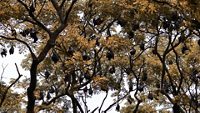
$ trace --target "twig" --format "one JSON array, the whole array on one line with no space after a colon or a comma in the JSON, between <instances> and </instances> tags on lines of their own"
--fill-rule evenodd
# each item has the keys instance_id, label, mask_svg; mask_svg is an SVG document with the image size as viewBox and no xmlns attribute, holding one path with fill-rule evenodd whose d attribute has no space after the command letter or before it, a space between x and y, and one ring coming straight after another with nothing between
<instances>
[{"instance_id":1,"label":"twig","mask_svg":"<svg viewBox=\"0 0 200 113\"><path fill-rule=\"evenodd\" d=\"M96 107L93 111L90 112L93 113L100 107Z\"/></svg>"},{"instance_id":2,"label":"twig","mask_svg":"<svg viewBox=\"0 0 200 113\"><path fill-rule=\"evenodd\" d=\"M6 68L8 65L8 64L4 67L2 64L2 70L3 68L1 75L1 79L0 80L2 80L3 76L4 73Z\"/></svg>"},{"instance_id":3,"label":"twig","mask_svg":"<svg viewBox=\"0 0 200 113\"><path fill-rule=\"evenodd\" d=\"M104 110L104 113L105 113L109 110L116 104L123 99L129 95L129 91L128 93L119 99L108 107L108 108Z\"/></svg>"},{"instance_id":4,"label":"twig","mask_svg":"<svg viewBox=\"0 0 200 113\"><path fill-rule=\"evenodd\" d=\"M103 100L99 109L99 113L101 112L101 109L108 95L108 91L107 90L106 95Z\"/></svg>"}]
</instances>

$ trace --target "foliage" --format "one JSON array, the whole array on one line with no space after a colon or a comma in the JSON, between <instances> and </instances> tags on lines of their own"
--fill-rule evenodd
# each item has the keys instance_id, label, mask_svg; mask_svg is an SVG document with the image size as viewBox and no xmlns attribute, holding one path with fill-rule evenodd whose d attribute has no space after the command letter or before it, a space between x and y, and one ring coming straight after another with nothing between
<instances>
[{"instance_id":1,"label":"foliage","mask_svg":"<svg viewBox=\"0 0 200 113\"><path fill-rule=\"evenodd\" d=\"M27 112L30 113L42 111L57 112L66 112L71 110L75 113L79 111L84 112L92 111L106 112L116 105L118 112L122 106L121 112L144 112L148 109L152 112L158 111L158 106L161 112L168 112L173 111L174 113L189 112L199 112L200 97L199 93L199 86L200 72L199 68L200 60L198 56L200 53L200 15L200 2L197 0L120 0L35 0L15 0L11 1L3 0L0 4L2 10L0 13L2 34L0 33L2 49L1 55L5 57L7 53L5 43L9 44L9 47L16 47L20 48L21 52L28 51L29 53L22 63L22 67L30 71L29 79L22 81L24 82L15 84L19 87L28 87L27 92ZM111 91L117 99L104 110L101 109L104 102L97 108L87 108L87 98L91 97L95 94L104 93L109 94ZM124 105L118 104L121 102L128 102ZM162 107L167 106L168 108Z\"/></svg>"}]
</instances>

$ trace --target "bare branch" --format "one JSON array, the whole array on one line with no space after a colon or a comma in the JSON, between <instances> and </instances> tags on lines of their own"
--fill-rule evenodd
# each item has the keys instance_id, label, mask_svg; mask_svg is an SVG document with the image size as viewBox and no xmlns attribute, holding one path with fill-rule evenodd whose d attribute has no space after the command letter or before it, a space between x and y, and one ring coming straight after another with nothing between
<instances>
[{"instance_id":1,"label":"bare branch","mask_svg":"<svg viewBox=\"0 0 200 113\"><path fill-rule=\"evenodd\" d=\"M112 104L107 108L104 110L105 113L109 110L116 104L120 101L125 98L129 95L129 91L127 94L117 100L118 101L113 102L113 104Z\"/></svg>"},{"instance_id":2,"label":"bare branch","mask_svg":"<svg viewBox=\"0 0 200 113\"><path fill-rule=\"evenodd\" d=\"M19 71L17 64L15 62L16 69L18 74L18 78L11 84L9 85L5 91L2 96L2 99L0 103L0 108L2 106L4 101L5 101L6 97L7 94L10 88L15 84L16 84L16 81L17 83L22 76Z\"/></svg>"},{"instance_id":3,"label":"bare branch","mask_svg":"<svg viewBox=\"0 0 200 113\"><path fill-rule=\"evenodd\" d=\"M1 81L3 77L3 75L4 73L6 68L8 65L8 64L5 66L2 65L2 70L3 68L1 75Z\"/></svg>"},{"instance_id":4,"label":"bare branch","mask_svg":"<svg viewBox=\"0 0 200 113\"><path fill-rule=\"evenodd\" d=\"M100 107L96 107L95 109L90 112L93 113Z\"/></svg>"},{"instance_id":5,"label":"bare branch","mask_svg":"<svg viewBox=\"0 0 200 113\"><path fill-rule=\"evenodd\" d=\"M99 113L101 112L101 108L102 108L105 101L108 96L108 91L106 91L106 94L103 100L99 109Z\"/></svg>"}]
</instances>

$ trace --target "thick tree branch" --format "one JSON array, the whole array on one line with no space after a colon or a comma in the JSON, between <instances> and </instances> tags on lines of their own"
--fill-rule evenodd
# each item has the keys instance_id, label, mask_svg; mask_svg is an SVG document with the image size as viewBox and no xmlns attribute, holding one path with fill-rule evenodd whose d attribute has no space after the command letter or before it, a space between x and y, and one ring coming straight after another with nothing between
<instances>
[{"instance_id":1,"label":"thick tree branch","mask_svg":"<svg viewBox=\"0 0 200 113\"><path fill-rule=\"evenodd\" d=\"M64 23L64 20L62 14L62 7L59 7L57 0L51 0L51 2L53 5L56 11L61 23Z\"/></svg>"},{"instance_id":2,"label":"thick tree branch","mask_svg":"<svg viewBox=\"0 0 200 113\"><path fill-rule=\"evenodd\" d=\"M67 10L65 14L67 15L65 15L64 24L66 24L68 20L68 18L73 7L78 0L72 0L72 2L68 10Z\"/></svg>"},{"instance_id":3,"label":"thick tree branch","mask_svg":"<svg viewBox=\"0 0 200 113\"><path fill-rule=\"evenodd\" d=\"M77 105L81 113L85 113L84 112L81 106L77 100L74 96L73 94L69 94L67 91L67 95L71 98L73 106L73 113L78 113L77 110Z\"/></svg>"},{"instance_id":4,"label":"thick tree branch","mask_svg":"<svg viewBox=\"0 0 200 113\"><path fill-rule=\"evenodd\" d=\"M16 0L23 6L24 6L25 9L29 12L29 16L36 22L38 26L45 30L47 32L49 33L47 34L51 34L51 31L43 24L41 23L43 22L41 22L36 18L32 12L30 12L30 10L28 6L22 1L20 0Z\"/></svg>"},{"instance_id":5,"label":"thick tree branch","mask_svg":"<svg viewBox=\"0 0 200 113\"><path fill-rule=\"evenodd\" d=\"M62 0L62 1L59 7L62 8L63 8L64 4L65 4L66 0Z\"/></svg>"}]
</instances>

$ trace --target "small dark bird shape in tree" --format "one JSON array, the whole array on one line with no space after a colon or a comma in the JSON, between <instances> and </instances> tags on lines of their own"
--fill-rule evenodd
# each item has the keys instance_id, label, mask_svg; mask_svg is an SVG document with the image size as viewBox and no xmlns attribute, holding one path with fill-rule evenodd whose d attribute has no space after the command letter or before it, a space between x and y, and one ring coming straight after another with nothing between
<instances>
[{"instance_id":1,"label":"small dark bird shape in tree","mask_svg":"<svg viewBox=\"0 0 200 113\"><path fill-rule=\"evenodd\" d=\"M16 36L17 34L15 29L12 29L11 32L12 32L11 36Z\"/></svg>"},{"instance_id":2,"label":"small dark bird shape in tree","mask_svg":"<svg viewBox=\"0 0 200 113\"><path fill-rule=\"evenodd\" d=\"M138 90L141 92L144 90L144 86L143 85L139 85L137 89Z\"/></svg>"},{"instance_id":3,"label":"small dark bird shape in tree","mask_svg":"<svg viewBox=\"0 0 200 113\"><path fill-rule=\"evenodd\" d=\"M138 27L140 27L138 23L134 23L132 26L132 30L135 31L138 29L140 28Z\"/></svg>"},{"instance_id":4,"label":"small dark bird shape in tree","mask_svg":"<svg viewBox=\"0 0 200 113\"><path fill-rule=\"evenodd\" d=\"M116 110L117 111L119 112L120 110L120 105L118 104L117 103Z\"/></svg>"},{"instance_id":5,"label":"small dark bird shape in tree","mask_svg":"<svg viewBox=\"0 0 200 113\"><path fill-rule=\"evenodd\" d=\"M173 113L181 113L181 111L179 105L176 103L175 103L172 108L173 109Z\"/></svg>"},{"instance_id":6,"label":"small dark bird shape in tree","mask_svg":"<svg viewBox=\"0 0 200 113\"><path fill-rule=\"evenodd\" d=\"M83 92L86 93L87 93L87 89L88 90L86 85L83 89Z\"/></svg>"},{"instance_id":7,"label":"small dark bird shape in tree","mask_svg":"<svg viewBox=\"0 0 200 113\"><path fill-rule=\"evenodd\" d=\"M55 63L57 63L59 61L59 57L58 54L57 54L53 52L52 56L51 57L52 61Z\"/></svg>"},{"instance_id":8,"label":"small dark bird shape in tree","mask_svg":"<svg viewBox=\"0 0 200 113\"><path fill-rule=\"evenodd\" d=\"M100 18L96 18L98 19L93 19L93 22L94 26L102 24L102 23L104 20Z\"/></svg>"},{"instance_id":9,"label":"small dark bird shape in tree","mask_svg":"<svg viewBox=\"0 0 200 113\"><path fill-rule=\"evenodd\" d=\"M153 100L153 95L150 91L147 97L148 99Z\"/></svg>"},{"instance_id":10,"label":"small dark bird shape in tree","mask_svg":"<svg viewBox=\"0 0 200 113\"><path fill-rule=\"evenodd\" d=\"M192 23L192 27L197 28L195 29L200 29L200 22L197 20L192 20L191 23Z\"/></svg>"},{"instance_id":11,"label":"small dark bird shape in tree","mask_svg":"<svg viewBox=\"0 0 200 113\"><path fill-rule=\"evenodd\" d=\"M129 92L133 91L133 84L130 80L129 85Z\"/></svg>"},{"instance_id":12,"label":"small dark bird shape in tree","mask_svg":"<svg viewBox=\"0 0 200 113\"><path fill-rule=\"evenodd\" d=\"M147 72L144 72L142 76L142 81L146 81L147 79Z\"/></svg>"},{"instance_id":13,"label":"small dark bird shape in tree","mask_svg":"<svg viewBox=\"0 0 200 113\"><path fill-rule=\"evenodd\" d=\"M135 55L136 51L133 47L130 51L130 55Z\"/></svg>"},{"instance_id":14,"label":"small dark bird shape in tree","mask_svg":"<svg viewBox=\"0 0 200 113\"><path fill-rule=\"evenodd\" d=\"M48 91L47 95L46 99L47 98L48 101L51 97L51 95Z\"/></svg>"},{"instance_id":15,"label":"small dark bird shape in tree","mask_svg":"<svg viewBox=\"0 0 200 113\"><path fill-rule=\"evenodd\" d=\"M164 21L163 24L163 28L166 29L170 27L170 22L168 21Z\"/></svg>"},{"instance_id":16,"label":"small dark bird shape in tree","mask_svg":"<svg viewBox=\"0 0 200 113\"><path fill-rule=\"evenodd\" d=\"M80 85L83 81L84 77L80 76L79 79L79 80Z\"/></svg>"},{"instance_id":17,"label":"small dark bird shape in tree","mask_svg":"<svg viewBox=\"0 0 200 113\"><path fill-rule=\"evenodd\" d=\"M98 39L96 39L96 44L95 42L96 46L100 46L100 43Z\"/></svg>"},{"instance_id":18,"label":"small dark bird shape in tree","mask_svg":"<svg viewBox=\"0 0 200 113\"><path fill-rule=\"evenodd\" d=\"M71 47L70 46L67 50L66 54L68 57L72 57L74 52L74 49Z\"/></svg>"},{"instance_id":19,"label":"small dark bird shape in tree","mask_svg":"<svg viewBox=\"0 0 200 113\"><path fill-rule=\"evenodd\" d=\"M2 58L4 55L6 58L7 53L7 50L5 49L3 49L1 53Z\"/></svg>"},{"instance_id":20,"label":"small dark bird shape in tree","mask_svg":"<svg viewBox=\"0 0 200 113\"><path fill-rule=\"evenodd\" d=\"M158 82L156 82L155 86L156 84L156 88L160 88L160 83Z\"/></svg>"},{"instance_id":21,"label":"small dark bird shape in tree","mask_svg":"<svg viewBox=\"0 0 200 113\"><path fill-rule=\"evenodd\" d=\"M9 52L10 56L12 54L14 54L14 47L12 45L10 49L9 48Z\"/></svg>"},{"instance_id":22,"label":"small dark bird shape in tree","mask_svg":"<svg viewBox=\"0 0 200 113\"><path fill-rule=\"evenodd\" d=\"M153 49L152 52L155 56L157 54L157 50L155 49Z\"/></svg>"},{"instance_id":23,"label":"small dark bird shape in tree","mask_svg":"<svg viewBox=\"0 0 200 113\"><path fill-rule=\"evenodd\" d=\"M126 68L125 72L126 72L128 76L131 72L133 70L130 68Z\"/></svg>"},{"instance_id":24,"label":"small dark bird shape in tree","mask_svg":"<svg viewBox=\"0 0 200 113\"><path fill-rule=\"evenodd\" d=\"M90 85L89 91L89 95L92 95L93 93L92 87Z\"/></svg>"},{"instance_id":25,"label":"small dark bird shape in tree","mask_svg":"<svg viewBox=\"0 0 200 113\"><path fill-rule=\"evenodd\" d=\"M182 52L184 55L186 51L189 50L187 46L183 46L181 52L182 50Z\"/></svg>"},{"instance_id":26,"label":"small dark bird shape in tree","mask_svg":"<svg viewBox=\"0 0 200 113\"><path fill-rule=\"evenodd\" d=\"M65 84L67 82L71 82L71 76L69 75L65 75L64 82L65 80Z\"/></svg>"},{"instance_id":27,"label":"small dark bird shape in tree","mask_svg":"<svg viewBox=\"0 0 200 113\"><path fill-rule=\"evenodd\" d=\"M90 79L92 78L90 76L87 71L85 74L84 72L84 78L89 80Z\"/></svg>"},{"instance_id":28,"label":"small dark bird shape in tree","mask_svg":"<svg viewBox=\"0 0 200 113\"><path fill-rule=\"evenodd\" d=\"M171 61L170 59L168 62L169 65L172 65L173 63L172 59Z\"/></svg>"},{"instance_id":29,"label":"small dark bird shape in tree","mask_svg":"<svg viewBox=\"0 0 200 113\"><path fill-rule=\"evenodd\" d=\"M115 74L115 67L113 66L111 66L109 70L109 73L113 74L114 72Z\"/></svg>"},{"instance_id":30,"label":"small dark bird shape in tree","mask_svg":"<svg viewBox=\"0 0 200 113\"><path fill-rule=\"evenodd\" d=\"M114 54L112 50L110 49L109 49L106 55L106 56L108 59L109 60L114 59Z\"/></svg>"},{"instance_id":31,"label":"small dark bird shape in tree","mask_svg":"<svg viewBox=\"0 0 200 113\"><path fill-rule=\"evenodd\" d=\"M30 32L31 39L32 37L34 41L32 42L35 43L36 43L38 39L36 31L31 31L33 32Z\"/></svg>"},{"instance_id":32,"label":"small dark bird shape in tree","mask_svg":"<svg viewBox=\"0 0 200 113\"><path fill-rule=\"evenodd\" d=\"M35 9L35 7L33 3L32 3L29 10L29 13L32 13L30 14L34 13Z\"/></svg>"},{"instance_id":33,"label":"small dark bird shape in tree","mask_svg":"<svg viewBox=\"0 0 200 113\"><path fill-rule=\"evenodd\" d=\"M123 27L127 24L125 20L121 19L118 19L117 24L118 24L122 27Z\"/></svg>"},{"instance_id":34,"label":"small dark bird shape in tree","mask_svg":"<svg viewBox=\"0 0 200 113\"><path fill-rule=\"evenodd\" d=\"M19 33L24 37L25 37L30 33L30 29L26 29L21 32Z\"/></svg>"},{"instance_id":35,"label":"small dark bird shape in tree","mask_svg":"<svg viewBox=\"0 0 200 113\"><path fill-rule=\"evenodd\" d=\"M174 11L171 15L172 22L173 21L177 22L180 18L179 15L175 12Z\"/></svg>"},{"instance_id":36,"label":"small dark bird shape in tree","mask_svg":"<svg viewBox=\"0 0 200 113\"><path fill-rule=\"evenodd\" d=\"M50 75L49 71L45 71L44 76L45 74L45 79L48 79Z\"/></svg>"},{"instance_id":37,"label":"small dark bird shape in tree","mask_svg":"<svg viewBox=\"0 0 200 113\"><path fill-rule=\"evenodd\" d=\"M88 6L90 8L92 8L93 4L91 3L89 3Z\"/></svg>"},{"instance_id":38,"label":"small dark bird shape in tree","mask_svg":"<svg viewBox=\"0 0 200 113\"><path fill-rule=\"evenodd\" d=\"M54 93L55 91L55 90L52 86L49 90L49 93Z\"/></svg>"},{"instance_id":39,"label":"small dark bird shape in tree","mask_svg":"<svg viewBox=\"0 0 200 113\"><path fill-rule=\"evenodd\" d=\"M135 35L133 31L130 31L126 34L128 34L128 38L130 39L134 38Z\"/></svg>"},{"instance_id":40,"label":"small dark bird shape in tree","mask_svg":"<svg viewBox=\"0 0 200 113\"><path fill-rule=\"evenodd\" d=\"M134 102L134 100L131 96L130 94L127 98L127 102L128 100L129 104L133 104L131 103Z\"/></svg>"},{"instance_id":41,"label":"small dark bird shape in tree","mask_svg":"<svg viewBox=\"0 0 200 113\"><path fill-rule=\"evenodd\" d=\"M83 52L82 55L82 59L85 61L90 60L90 59L89 55L85 52Z\"/></svg>"},{"instance_id":42,"label":"small dark bird shape in tree","mask_svg":"<svg viewBox=\"0 0 200 113\"><path fill-rule=\"evenodd\" d=\"M143 52L145 49L145 45L143 41L140 45L140 48Z\"/></svg>"}]
</instances>

